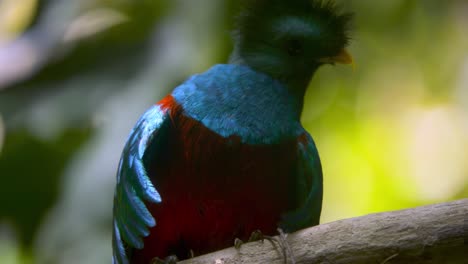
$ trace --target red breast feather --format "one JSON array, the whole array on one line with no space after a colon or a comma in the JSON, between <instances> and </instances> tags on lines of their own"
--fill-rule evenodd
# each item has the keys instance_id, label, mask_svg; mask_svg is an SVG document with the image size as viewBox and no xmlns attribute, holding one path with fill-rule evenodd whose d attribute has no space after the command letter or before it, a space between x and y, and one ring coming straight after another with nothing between
<instances>
[{"instance_id":1,"label":"red breast feather","mask_svg":"<svg viewBox=\"0 0 468 264\"><path fill-rule=\"evenodd\" d=\"M162 204L147 204L157 223L151 230L149 235L144 241L145 249L135 251L132 258L132 263L148 263L155 256L162 258L175 253L179 258L187 258L191 249L197 255L232 246L236 237L246 241L251 233L258 229L269 235L274 235L281 215L295 206L294 195L289 195L294 189L295 162L297 155L297 140L288 140L278 144L253 146L242 144L240 138L236 137L223 138L200 123L184 115L183 110L174 100L170 95L159 103L161 107L169 110L171 122L163 144L159 144L159 149L154 151L157 155L148 160L149 174L154 184L162 196Z\"/></svg>"}]
</instances>

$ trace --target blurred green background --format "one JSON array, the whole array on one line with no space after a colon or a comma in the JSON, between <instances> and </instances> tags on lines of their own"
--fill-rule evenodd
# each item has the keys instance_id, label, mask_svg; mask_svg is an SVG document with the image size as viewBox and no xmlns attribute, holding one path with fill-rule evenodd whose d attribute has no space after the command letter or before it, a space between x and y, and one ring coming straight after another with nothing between
<instances>
[{"instance_id":1,"label":"blurred green background","mask_svg":"<svg viewBox=\"0 0 468 264\"><path fill-rule=\"evenodd\" d=\"M125 0L0 0L0 263L110 263L111 218L113 190L118 159L128 133L141 113L191 74L205 71L213 64L226 62L231 47L230 32L239 4L237 0L141 0L137 1ZM356 12L351 49L357 63L357 68L326 66L318 71L308 90L302 122L315 139L323 161L325 193L322 223L371 213L400 209L468 197L468 1L409 0L370 1L366 0L339 1L345 10Z\"/></svg>"}]
</instances>

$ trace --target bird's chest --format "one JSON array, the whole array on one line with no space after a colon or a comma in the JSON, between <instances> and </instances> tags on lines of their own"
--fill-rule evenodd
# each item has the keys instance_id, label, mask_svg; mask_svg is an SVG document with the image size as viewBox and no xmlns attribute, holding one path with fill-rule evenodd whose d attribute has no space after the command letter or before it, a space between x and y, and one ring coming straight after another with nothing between
<instances>
[{"instance_id":1,"label":"bird's chest","mask_svg":"<svg viewBox=\"0 0 468 264\"><path fill-rule=\"evenodd\" d=\"M275 144L253 145L244 144L237 135L225 138L208 129L193 119L179 118L166 139L166 156L155 161L151 174L164 202L154 206L153 214L158 221L158 227L165 230L167 239L173 239L181 241L197 253L203 252L232 245L234 238L247 239L252 231L259 230L266 234L274 234L282 214L292 209L295 204L293 195L296 153L295 139L285 140Z\"/></svg>"}]
</instances>

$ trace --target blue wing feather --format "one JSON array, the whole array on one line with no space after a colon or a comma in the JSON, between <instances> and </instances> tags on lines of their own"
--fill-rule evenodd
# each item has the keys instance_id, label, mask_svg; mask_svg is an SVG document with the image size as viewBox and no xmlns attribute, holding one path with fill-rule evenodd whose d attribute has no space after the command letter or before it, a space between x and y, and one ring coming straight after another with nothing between
<instances>
[{"instance_id":1,"label":"blue wing feather","mask_svg":"<svg viewBox=\"0 0 468 264\"><path fill-rule=\"evenodd\" d=\"M301 229L319 224L322 205L323 189L322 168L318 152L312 137L306 132L304 132L305 140L299 140L298 144L298 162L296 171L297 187L297 192L299 196L299 200L302 201L298 209L284 215L280 225L283 230L287 232L293 232Z\"/></svg>"},{"instance_id":2,"label":"blue wing feather","mask_svg":"<svg viewBox=\"0 0 468 264\"><path fill-rule=\"evenodd\" d=\"M152 183L145 168L143 160L144 155L150 144L156 142L156 138L163 128L167 118L166 111L162 110L160 106L156 105L145 112L139 120L130 134L122 154L117 173L117 183L114 198L113 242L113 264L128 264L129 262L127 247L139 249L143 248L143 237L149 235L149 228L154 227L156 222L143 201L158 203L162 201L160 195Z\"/></svg>"}]
</instances>

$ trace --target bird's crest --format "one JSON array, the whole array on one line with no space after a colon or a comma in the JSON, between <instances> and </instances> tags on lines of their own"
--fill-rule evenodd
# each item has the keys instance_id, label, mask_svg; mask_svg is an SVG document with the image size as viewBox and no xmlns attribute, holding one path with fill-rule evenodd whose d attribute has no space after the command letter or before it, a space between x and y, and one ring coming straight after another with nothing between
<instances>
[{"instance_id":1,"label":"bird's crest","mask_svg":"<svg viewBox=\"0 0 468 264\"><path fill-rule=\"evenodd\" d=\"M246 36L252 34L257 34L260 29L264 28L264 24L280 17L290 16L303 18L320 27L326 27L325 32L329 32L341 40L343 46L347 45L349 41L349 34L350 24L352 17L351 13L342 12L340 8L334 1L327 0L244 0L242 4L243 8L238 17L235 32L236 37Z\"/></svg>"}]
</instances>

